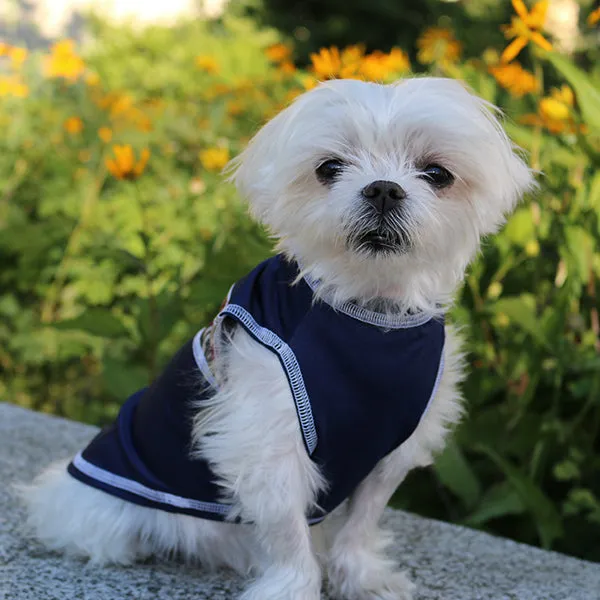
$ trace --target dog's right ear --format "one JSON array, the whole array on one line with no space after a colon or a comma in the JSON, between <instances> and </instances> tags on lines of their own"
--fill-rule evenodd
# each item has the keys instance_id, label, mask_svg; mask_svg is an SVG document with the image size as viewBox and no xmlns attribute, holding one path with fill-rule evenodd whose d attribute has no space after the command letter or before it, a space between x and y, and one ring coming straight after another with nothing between
<instances>
[{"instance_id":1,"label":"dog's right ear","mask_svg":"<svg viewBox=\"0 0 600 600\"><path fill-rule=\"evenodd\" d=\"M285 167L284 155L289 153L290 142L294 137L292 124L296 121L296 117L299 111L298 103L294 102L265 124L255 135L243 151L227 165L226 170L228 180L234 183L240 195L248 201L253 215L258 219L264 222L268 221L269 208L283 192L283 187L287 184L286 177L282 171Z\"/></svg>"},{"instance_id":2,"label":"dog's right ear","mask_svg":"<svg viewBox=\"0 0 600 600\"><path fill-rule=\"evenodd\" d=\"M234 182L239 192L249 203L254 216L265 223L269 224L271 208L286 195L289 188L297 179L302 177L302 171L312 172L314 168L314 140L322 132L323 126L322 112L331 102L343 100L334 82L328 81L299 96L287 107L260 129L250 142L246 149L228 164L229 180Z\"/></svg>"}]
</instances>

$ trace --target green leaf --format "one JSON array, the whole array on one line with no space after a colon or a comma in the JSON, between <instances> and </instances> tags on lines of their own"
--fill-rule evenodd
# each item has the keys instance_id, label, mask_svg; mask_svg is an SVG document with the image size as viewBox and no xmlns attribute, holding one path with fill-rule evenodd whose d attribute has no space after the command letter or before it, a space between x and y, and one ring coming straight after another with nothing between
<instances>
[{"instance_id":1,"label":"green leaf","mask_svg":"<svg viewBox=\"0 0 600 600\"><path fill-rule=\"evenodd\" d=\"M552 346L547 338L535 311L535 305L531 301L529 296L523 294L518 297L513 297L503 298L497 301L494 305L495 312L504 313L509 317L510 321L516 324L538 342L538 344L548 350L552 350Z\"/></svg>"},{"instance_id":2,"label":"green leaf","mask_svg":"<svg viewBox=\"0 0 600 600\"><path fill-rule=\"evenodd\" d=\"M540 540L543 547L548 548L552 546L553 541L563 536L563 527L560 515L554 505L537 485L521 470L502 457L493 449L484 445L478 445L476 448L488 456L504 474L510 484L534 519Z\"/></svg>"},{"instance_id":3,"label":"green leaf","mask_svg":"<svg viewBox=\"0 0 600 600\"><path fill-rule=\"evenodd\" d=\"M505 227L504 232L505 237L515 244L521 246L525 246L527 242L534 238L535 234L535 227L531 216L531 212L529 208L523 208L516 211Z\"/></svg>"},{"instance_id":4,"label":"green leaf","mask_svg":"<svg viewBox=\"0 0 600 600\"><path fill-rule=\"evenodd\" d=\"M593 237L583 227L575 226L568 226L565 230L565 235L567 242L566 248L571 258L571 265L583 281L587 280L589 275L593 253L594 241Z\"/></svg>"},{"instance_id":5,"label":"green leaf","mask_svg":"<svg viewBox=\"0 0 600 600\"><path fill-rule=\"evenodd\" d=\"M149 384L149 377L148 370L144 367L140 365L129 365L110 359L105 359L103 363L103 378L106 390L115 397L123 401L133 393Z\"/></svg>"},{"instance_id":6,"label":"green leaf","mask_svg":"<svg viewBox=\"0 0 600 600\"><path fill-rule=\"evenodd\" d=\"M146 298L142 298L137 301L138 313L138 326L144 344L158 344L171 333L174 326L181 317L182 319L181 302L178 294L169 295L167 292L163 292L151 299Z\"/></svg>"},{"instance_id":7,"label":"green leaf","mask_svg":"<svg viewBox=\"0 0 600 600\"><path fill-rule=\"evenodd\" d=\"M581 475L580 469L578 465L572 460L567 459L555 465L553 471L554 476L557 480L562 481L566 481L579 479Z\"/></svg>"},{"instance_id":8,"label":"green leaf","mask_svg":"<svg viewBox=\"0 0 600 600\"><path fill-rule=\"evenodd\" d=\"M560 164L570 168L576 167L582 163L583 157L580 152L574 152L572 148L563 144L559 140L547 135L541 134L541 149L543 164L547 161L553 164ZM504 126L511 139L520 146L530 151L534 147L535 141L534 130L530 127L521 126L508 121Z\"/></svg>"},{"instance_id":9,"label":"green leaf","mask_svg":"<svg viewBox=\"0 0 600 600\"><path fill-rule=\"evenodd\" d=\"M90 308L77 317L67 320L54 323L53 327L57 329L68 330L73 329L82 330L95 335L110 338L115 338L127 334L127 329L120 319L113 315L106 309L94 308Z\"/></svg>"},{"instance_id":10,"label":"green leaf","mask_svg":"<svg viewBox=\"0 0 600 600\"><path fill-rule=\"evenodd\" d=\"M479 526L484 524L490 520L508 515L522 514L526 508L520 497L514 488L508 482L504 482L489 489L481 500L479 506L462 522L466 525L473 526Z\"/></svg>"},{"instance_id":11,"label":"green leaf","mask_svg":"<svg viewBox=\"0 0 600 600\"><path fill-rule=\"evenodd\" d=\"M589 190L587 197L587 204L600 215L600 172L596 172L596 173L592 175Z\"/></svg>"},{"instance_id":12,"label":"green leaf","mask_svg":"<svg viewBox=\"0 0 600 600\"><path fill-rule=\"evenodd\" d=\"M600 130L600 90L592 83L592 79L588 75L573 64L572 60L563 55L551 53L547 55L548 59L555 67L567 80L574 89L581 112L587 124L592 128Z\"/></svg>"},{"instance_id":13,"label":"green leaf","mask_svg":"<svg viewBox=\"0 0 600 600\"><path fill-rule=\"evenodd\" d=\"M462 502L466 508L471 509L476 506L481 495L481 485L474 472L456 442L452 441L447 446L445 450L436 460L433 466L434 471L441 482L453 492Z\"/></svg>"}]
</instances>

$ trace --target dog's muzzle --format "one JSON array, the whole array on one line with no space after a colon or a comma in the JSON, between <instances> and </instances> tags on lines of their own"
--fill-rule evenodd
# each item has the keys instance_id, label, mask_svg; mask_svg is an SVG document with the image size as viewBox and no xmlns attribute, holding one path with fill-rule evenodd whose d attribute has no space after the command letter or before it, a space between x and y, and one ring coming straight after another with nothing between
<instances>
[{"instance_id":1,"label":"dog's muzzle","mask_svg":"<svg viewBox=\"0 0 600 600\"><path fill-rule=\"evenodd\" d=\"M411 238L406 222L404 201L407 195L404 189L399 185L391 181L377 180L366 186L361 191L362 209L357 222L357 227L350 235L348 241L350 246L354 251L373 255L400 254L408 252L412 246Z\"/></svg>"}]
</instances>

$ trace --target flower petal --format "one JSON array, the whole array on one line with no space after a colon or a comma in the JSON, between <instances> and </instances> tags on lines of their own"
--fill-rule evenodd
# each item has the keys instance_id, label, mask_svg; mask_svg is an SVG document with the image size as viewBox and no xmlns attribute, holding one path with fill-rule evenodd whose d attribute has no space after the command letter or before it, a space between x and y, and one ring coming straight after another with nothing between
<instances>
[{"instance_id":1,"label":"flower petal","mask_svg":"<svg viewBox=\"0 0 600 600\"><path fill-rule=\"evenodd\" d=\"M600 7L592 11L588 16L587 21L588 25L592 26L596 24L596 23L600 21Z\"/></svg>"},{"instance_id":2,"label":"flower petal","mask_svg":"<svg viewBox=\"0 0 600 600\"><path fill-rule=\"evenodd\" d=\"M527 38L523 37L518 37L514 40L506 47L501 56L501 62L507 63L513 60L527 44L528 42Z\"/></svg>"},{"instance_id":3,"label":"flower petal","mask_svg":"<svg viewBox=\"0 0 600 600\"><path fill-rule=\"evenodd\" d=\"M551 43L547 40L538 32L532 32L531 36L531 40L544 50L548 51L552 51L553 47Z\"/></svg>"},{"instance_id":4,"label":"flower petal","mask_svg":"<svg viewBox=\"0 0 600 600\"><path fill-rule=\"evenodd\" d=\"M122 177L122 173L118 166L116 161L113 159L106 159L105 164L110 173L116 178L119 179Z\"/></svg>"},{"instance_id":5,"label":"flower petal","mask_svg":"<svg viewBox=\"0 0 600 600\"><path fill-rule=\"evenodd\" d=\"M523 1L524 0L512 0L512 4L515 11L519 16L520 18L524 20L528 18L529 14L527 9Z\"/></svg>"},{"instance_id":6,"label":"flower petal","mask_svg":"<svg viewBox=\"0 0 600 600\"><path fill-rule=\"evenodd\" d=\"M529 25L537 29L541 29L545 23L548 6L548 0L541 0L533 6L529 15Z\"/></svg>"}]
</instances>

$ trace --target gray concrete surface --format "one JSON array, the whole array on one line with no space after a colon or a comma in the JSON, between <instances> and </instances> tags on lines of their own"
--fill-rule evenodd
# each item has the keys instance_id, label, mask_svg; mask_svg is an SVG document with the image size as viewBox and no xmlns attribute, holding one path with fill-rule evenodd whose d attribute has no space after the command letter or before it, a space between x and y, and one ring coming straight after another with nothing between
<instances>
[{"instance_id":1,"label":"gray concrete surface","mask_svg":"<svg viewBox=\"0 0 600 600\"><path fill-rule=\"evenodd\" d=\"M51 460L70 455L92 437L96 428L32 412L0 402L0 589L0 600L221 600L235 598L242 584L239 579L226 572L212 574L176 563L149 562L131 567L93 567L48 551L25 536L22 530L23 512L10 489L13 482L28 481ZM417 600L600 600L600 565L533 548L471 530L390 510L385 517L396 533L395 557L418 585Z\"/></svg>"}]
</instances>

